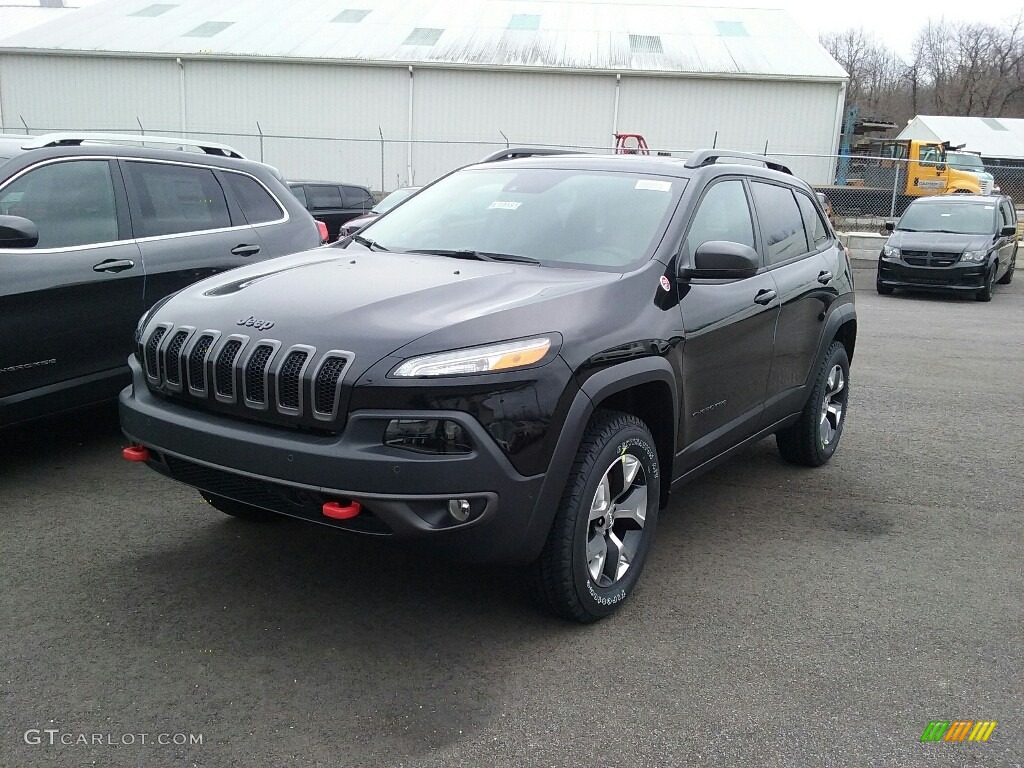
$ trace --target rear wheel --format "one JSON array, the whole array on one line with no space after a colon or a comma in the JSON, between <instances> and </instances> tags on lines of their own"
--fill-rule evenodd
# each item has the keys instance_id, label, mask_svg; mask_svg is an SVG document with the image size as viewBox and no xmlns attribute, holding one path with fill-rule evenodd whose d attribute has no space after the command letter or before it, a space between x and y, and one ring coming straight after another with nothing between
<instances>
[{"instance_id":1,"label":"rear wheel","mask_svg":"<svg viewBox=\"0 0 1024 768\"><path fill-rule=\"evenodd\" d=\"M975 296L976 300L982 302L987 302L991 301L993 294L995 281L996 265L995 264L986 272L984 287L977 292Z\"/></svg>"},{"instance_id":2,"label":"rear wheel","mask_svg":"<svg viewBox=\"0 0 1024 768\"><path fill-rule=\"evenodd\" d=\"M200 490L200 494L204 500L216 509L231 516L251 522L272 522L279 519L279 515L264 509L213 494Z\"/></svg>"},{"instance_id":3,"label":"rear wheel","mask_svg":"<svg viewBox=\"0 0 1024 768\"><path fill-rule=\"evenodd\" d=\"M645 424L633 415L601 409L593 415L580 446L544 548L529 572L529 586L534 597L545 609L570 620L589 623L610 615L635 587L644 566L654 532L660 497L660 471L653 438Z\"/></svg>"},{"instance_id":4,"label":"rear wheel","mask_svg":"<svg viewBox=\"0 0 1024 768\"><path fill-rule=\"evenodd\" d=\"M844 427L849 391L849 362L846 350L842 343L834 341L826 354L805 407L799 419L795 424L776 433L777 446L782 457L791 463L813 467L820 466L827 462L835 452Z\"/></svg>"}]
</instances>

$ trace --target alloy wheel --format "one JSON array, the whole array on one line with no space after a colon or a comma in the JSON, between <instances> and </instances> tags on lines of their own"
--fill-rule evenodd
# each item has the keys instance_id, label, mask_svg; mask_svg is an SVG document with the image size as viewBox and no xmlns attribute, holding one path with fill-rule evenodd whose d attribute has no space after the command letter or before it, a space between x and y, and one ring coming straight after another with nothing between
<instances>
[{"instance_id":1,"label":"alloy wheel","mask_svg":"<svg viewBox=\"0 0 1024 768\"><path fill-rule=\"evenodd\" d=\"M615 459L605 472L596 490L590 509L586 555L589 574L594 583L601 587L610 587L623 578L632 566L642 540L648 505L646 475L639 459L628 453L624 453Z\"/></svg>"},{"instance_id":2,"label":"alloy wheel","mask_svg":"<svg viewBox=\"0 0 1024 768\"><path fill-rule=\"evenodd\" d=\"M827 447L836 439L842 420L845 403L846 378L842 368L839 364L833 366L826 381L825 393L823 397L820 414L819 435L822 447Z\"/></svg>"}]
</instances>

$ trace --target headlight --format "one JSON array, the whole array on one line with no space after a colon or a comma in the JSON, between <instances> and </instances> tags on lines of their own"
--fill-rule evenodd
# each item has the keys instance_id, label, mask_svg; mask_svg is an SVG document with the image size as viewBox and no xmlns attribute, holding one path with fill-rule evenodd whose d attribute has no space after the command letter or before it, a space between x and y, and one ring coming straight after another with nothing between
<instances>
[{"instance_id":1,"label":"headlight","mask_svg":"<svg viewBox=\"0 0 1024 768\"><path fill-rule=\"evenodd\" d=\"M547 337L537 337L526 340L502 343L428 355L408 360L393 371L395 377L425 377L448 376L518 369L531 365L543 359L551 347L551 339Z\"/></svg>"},{"instance_id":2,"label":"headlight","mask_svg":"<svg viewBox=\"0 0 1024 768\"><path fill-rule=\"evenodd\" d=\"M976 251L965 251L961 257L961 261L966 262L984 262L988 255L986 250L980 250Z\"/></svg>"},{"instance_id":3,"label":"headlight","mask_svg":"<svg viewBox=\"0 0 1024 768\"><path fill-rule=\"evenodd\" d=\"M890 259L895 259L899 258L900 254L899 249L891 246L885 245L882 250L882 254L883 258Z\"/></svg>"}]
</instances>

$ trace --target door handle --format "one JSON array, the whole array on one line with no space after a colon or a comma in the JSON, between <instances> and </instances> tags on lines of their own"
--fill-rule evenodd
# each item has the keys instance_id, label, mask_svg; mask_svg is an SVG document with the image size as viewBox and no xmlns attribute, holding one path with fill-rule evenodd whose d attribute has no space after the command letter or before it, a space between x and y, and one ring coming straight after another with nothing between
<instances>
[{"instance_id":1,"label":"door handle","mask_svg":"<svg viewBox=\"0 0 1024 768\"><path fill-rule=\"evenodd\" d=\"M829 271L821 271L817 277L817 281L823 285L827 285L833 278L833 274Z\"/></svg>"},{"instance_id":2,"label":"door handle","mask_svg":"<svg viewBox=\"0 0 1024 768\"><path fill-rule=\"evenodd\" d=\"M764 289L759 291L754 300L754 302L760 305L767 305L777 298L777 292L772 289Z\"/></svg>"},{"instance_id":3,"label":"door handle","mask_svg":"<svg viewBox=\"0 0 1024 768\"><path fill-rule=\"evenodd\" d=\"M134 268L136 262L126 259L119 260L107 259L93 266L93 271L100 272L106 272L115 273Z\"/></svg>"},{"instance_id":4,"label":"door handle","mask_svg":"<svg viewBox=\"0 0 1024 768\"><path fill-rule=\"evenodd\" d=\"M240 244L231 250L231 253L238 256L246 257L258 254L261 250L259 245Z\"/></svg>"}]
</instances>

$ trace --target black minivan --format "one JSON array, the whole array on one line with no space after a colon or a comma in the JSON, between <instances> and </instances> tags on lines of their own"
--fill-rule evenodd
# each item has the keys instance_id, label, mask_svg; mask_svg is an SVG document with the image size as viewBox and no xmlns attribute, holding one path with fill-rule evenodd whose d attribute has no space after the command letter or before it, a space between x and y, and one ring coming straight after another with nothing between
<instances>
[{"instance_id":1,"label":"black minivan","mask_svg":"<svg viewBox=\"0 0 1024 768\"><path fill-rule=\"evenodd\" d=\"M1010 284L1013 275L1018 245L1016 212L1011 198L1004 196L944 195L918 199L911 204L897 223L887 223L886 228L892 233L882 249L878 265L876 286L879 294L890 295L897 288L973 293L978 301L991 301L995 283Z\"/></svg>"}]
</instances>

